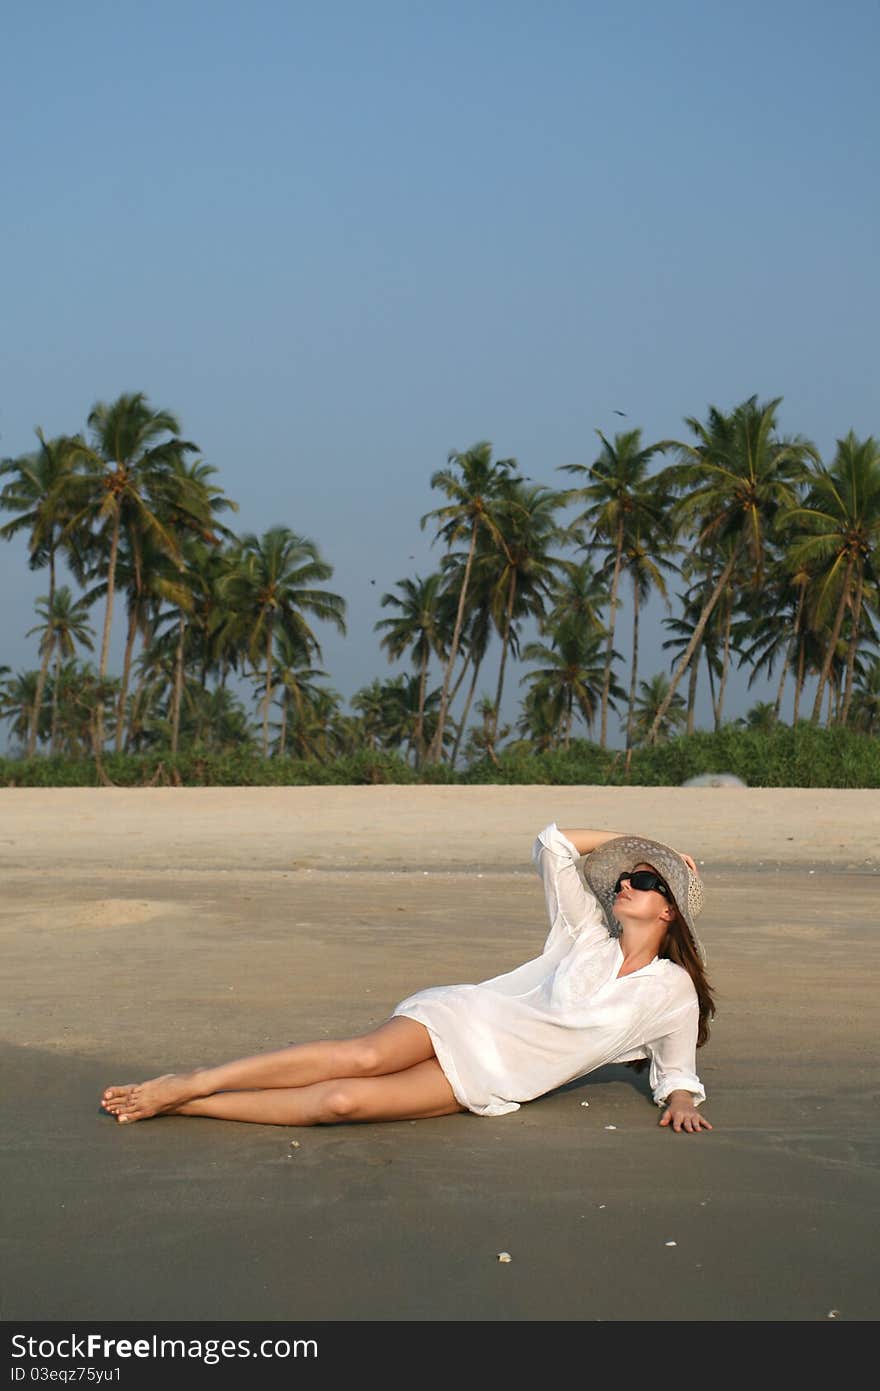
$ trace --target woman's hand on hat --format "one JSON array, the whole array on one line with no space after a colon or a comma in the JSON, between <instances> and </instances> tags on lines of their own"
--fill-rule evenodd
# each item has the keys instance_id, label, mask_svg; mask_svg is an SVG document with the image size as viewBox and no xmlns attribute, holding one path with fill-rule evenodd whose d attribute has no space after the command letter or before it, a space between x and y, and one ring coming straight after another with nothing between
<instances>
[{"instance_id":1,"label":"woman's hand on hat","mask_svg":"<svg viewBox=\"0 0 880 1391\"><path fill-rule=\"evenodd\" d=\"M689 1092L680 1091L671 1093L665 1110L659 1121L659 1126L670 1126L677 1132L684 1130L690 1133L696 1133L702 1130L712 1130L713 1128L706 1118L700 1114Z\"/></svg>"},{"instance_id":2,"label":"woman's hand on hat","mask_svg":"<svg viewBox=\"0 0 880 1391\"><path fill-rule=\"evenodd\" d=\"M678 852L681 858L685 863L690 871L699 878L697 867L695 862L691 856L682 852Z\"/></svg>"}]
</instances>

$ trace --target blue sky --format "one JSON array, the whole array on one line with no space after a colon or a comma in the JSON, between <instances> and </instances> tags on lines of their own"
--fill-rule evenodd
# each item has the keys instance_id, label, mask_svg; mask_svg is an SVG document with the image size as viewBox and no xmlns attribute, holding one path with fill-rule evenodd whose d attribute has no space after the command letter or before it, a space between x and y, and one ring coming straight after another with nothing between
<instances>
[{"instance_id":1,"label":"blue sky","mask_svg":"<svg viewBox=\"0 0 880 1391\"><path fill-rule=\"evenodd\" d=\"M5 17L0 73L4 263L0 454L11 457L32 448L37 424L49 435L80 429L93 402L136 389L175 413L240 509L232 525L256 533L280 522L316 541L350 607L347 638L323 629L324 665L342 696L391 671L373 630L381 594L403 577L435 569L441 554L418 519L441 501L429 481L450 452L486 439L540 483L565 484L561 464L593 462L602 432L640 425L645 441L684 434L683 416L781 395L781 430L806 435L830 458L838 436L877 434L877 61L880 7L870 2L665 3L552 0L370 0L108 3L34 3ZM18 542L0 547L0 664L35 666L33 599L46 590ZM643 629L643 676L667 666L658 606ZM731 716L758 698L739 681L732 693Z\"/></svg>"}]
</instances>

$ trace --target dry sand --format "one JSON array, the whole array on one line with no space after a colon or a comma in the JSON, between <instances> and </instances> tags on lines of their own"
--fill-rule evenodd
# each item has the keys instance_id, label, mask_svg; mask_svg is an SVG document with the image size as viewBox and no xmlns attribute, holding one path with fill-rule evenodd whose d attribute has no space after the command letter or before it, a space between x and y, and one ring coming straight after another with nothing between
<instances>
[{"instance_id":1,"label":"dry sand","mask_svg":"<svg viewBox=\"0 0 880 1391\"><path fill-rule=\"evenodd\" d=\"M6 997L0 1032L5 1060L3 1318L41 1320L681 1320L815 1321L876 1319L878 1150L875 1062L880 793L813 790L379 787L375 788L0 790L0 838L6 883L0 916ZM120 1128L97 1107L101 1086L310 1038L359 1033L386 1017L397 1000L421 986L496 975L539 951L546 930L540 889L528 863L535 831L550 821L637 831L669 841L701 861L708 901L701 927L719 1005L712 1041L699 1056L714 1132L693 1137L661 1131L642 1076L613 1067L496 1120L464 1115L419 1122L293 1130L171 1117Z\"/></svg>"}]
</instances>

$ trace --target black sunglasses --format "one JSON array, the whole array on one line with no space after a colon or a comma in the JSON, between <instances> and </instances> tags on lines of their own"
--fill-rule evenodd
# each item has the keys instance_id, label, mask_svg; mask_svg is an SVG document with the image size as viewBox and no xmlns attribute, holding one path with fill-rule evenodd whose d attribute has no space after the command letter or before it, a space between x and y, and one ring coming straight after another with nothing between
<instances>
[{"instance_id":1,"label":"black sunglasses","mask_svg":"<svg viewBox=\"0 0 880 1391\"><path fill-rule=\"evenodd\" d=\"M665 882L655 872L648 870L637 870L630 873L622 873L618 878L614 887L615 896L620 893L624 881L628 882L631 888L641 891L656 891L672 902L672 894Z\"/></svg>"}]
</instances>

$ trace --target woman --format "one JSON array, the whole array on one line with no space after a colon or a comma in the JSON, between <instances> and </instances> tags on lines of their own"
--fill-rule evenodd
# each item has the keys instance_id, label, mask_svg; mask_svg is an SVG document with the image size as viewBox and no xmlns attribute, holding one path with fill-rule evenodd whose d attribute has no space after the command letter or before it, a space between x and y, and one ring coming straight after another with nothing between
<instances>
[{"instance_id":1,"label":"woman","mask_svg":"<svg viewBox=\"0 0 880 1391\"><path fill-rule=\"evenodd\" d=\"M659 842L609 831L558 828L553 822L535 840L532 859L543 882L551 927L541 955L508 973L482 983L429 988L399 1003L390 1019L369 1034L346 1040L308 1043L186 1074L169 1074L144 1083L106 1088L100 1104L122 1124L161 1114L194 1115L280 1125L419 1119L467 1111L499 1116L607 1063L649 1064L653 1100L664 1109L659 1124L692 1134L713 1128L697 1109L706 1096L695 1070L695 1050L705 1042L714 1008L693 923L702 909L702 886L692 859ZM586 856L582 880L578 856Z\"/></svg>"}]
</instances>

